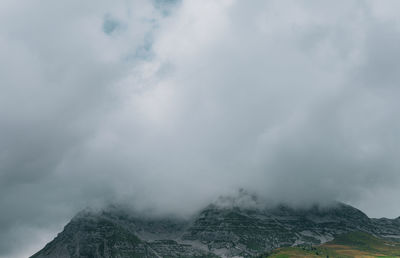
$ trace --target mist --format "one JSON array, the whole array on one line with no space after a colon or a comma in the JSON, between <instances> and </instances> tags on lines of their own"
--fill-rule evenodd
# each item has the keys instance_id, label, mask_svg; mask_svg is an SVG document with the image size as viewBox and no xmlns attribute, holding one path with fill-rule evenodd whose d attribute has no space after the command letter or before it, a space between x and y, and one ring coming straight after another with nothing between
<instances>
[{"instance_id":1,"label":"mist","mask_svg":"<svg viewBox=\"0 0 400 258\"><path fill-rule=\"evenodd\" d=\"M223 195L231 195L242 189L270 200L298 205L339 201L354 205L373 217L396 217L400 215L399 131L400 63L400 19L397 12L400 3L396 1L257 1L249 2L232 0L182 1L54 1L17 2L5 0L0 5L0 96L0 257L26 257L38 250L56 234L75 213L87 207L113 203L122 203L158 214L190 214Z\"/></svg>"}]
</instances>

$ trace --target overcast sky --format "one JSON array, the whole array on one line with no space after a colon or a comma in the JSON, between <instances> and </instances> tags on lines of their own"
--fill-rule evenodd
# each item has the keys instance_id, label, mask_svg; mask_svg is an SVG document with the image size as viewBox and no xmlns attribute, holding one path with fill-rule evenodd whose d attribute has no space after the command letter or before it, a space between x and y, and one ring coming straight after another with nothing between
<instances>
[{"instance_id":1,"label":"overcast sky","mask_svg":"<svg viewBox=\"0 0 400 258\"><path fill-rule=\"evenodd\" d=\"M337 200L354 205L373 217L396 217L400 215L400 47L400 1L281 1L200 0L196 1L141 0L137 1L54 1L50 0L30 1L1 0L0 8L0 257L27 257L40 249L55 236L76 212L86 207L111 202L125 202L138 209L150 209L155 212L189 214L222 194L229 194L243 188L271 200L298 203Z\"/></svg>"}]
</instances>

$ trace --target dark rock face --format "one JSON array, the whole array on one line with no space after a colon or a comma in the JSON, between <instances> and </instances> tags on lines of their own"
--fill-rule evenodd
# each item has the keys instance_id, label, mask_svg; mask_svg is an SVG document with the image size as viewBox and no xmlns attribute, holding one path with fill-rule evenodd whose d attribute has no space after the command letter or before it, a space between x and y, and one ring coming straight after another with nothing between
<instances>
[{"instance_id":1,"label":"dark rock face","mask_svg":"<svg viewBox=\"0 0 400 258\"><path fill-rule=\"evenodd\" d=\"M374 232L377 235L388 239L394 241L400 241L400 217L399 217L395 219L379 218L381 219L371 219L372 223L375 227Z\"/></svg>"},{"instance_id":2,"label":"dark rock face","mask_svg":"<svg viewBox=\"0 0 400 258\"><path fill-rule=\"evenodd\" d=\"M379 237L389 238L393 240L400 240L400 219L370 219L362 212L348 205L338 203L329 207L313 206L306 209L296 209L282 205L271 208L239 208L238 206L222 207L214 204L209 206L192 219L185 220L175 219L157 219L141 218L117 209L110 209L99 213L83 212L77 215L64 229L57 237L32 257L36 258L49 257L122 257L251 257L274 249L278 247L302 244L319 244L334 239L337 235L352 231L363 231Z\"/></svg>"},{"instance_id":3,"label":"dark rock face","mask_svg":"<svg viewBox=\"0 0 400 258\"><path fill-rule=\"evenodd\" d=\"M155 257L146 245L137 237L127 229L102 216L94 216L86 213L87 216L78 216L74 218L54 240L45 246L46 247L32 257L119 257L132 257L136 256L145 257Z\"/></svg>"}]
</instances>

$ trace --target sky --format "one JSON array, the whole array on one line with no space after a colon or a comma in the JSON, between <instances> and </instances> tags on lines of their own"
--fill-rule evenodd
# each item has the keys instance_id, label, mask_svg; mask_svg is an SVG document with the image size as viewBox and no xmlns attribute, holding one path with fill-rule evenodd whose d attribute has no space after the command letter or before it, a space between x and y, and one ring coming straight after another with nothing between
<instances>
[{"instance_id":1,"label":"sky","mask_svg":"<svg viewBox=\"0 0 400 258\"><path fill-rule=\"evenodd\" d=\"M89 206L101 206L107 203L126 203L137 209L166 214L190 214L222 195L229 195L242 188L274 201L300 205L317 202L341 201L355 206L371 217L398 217L400 213L400 118L400 75L400 2L395 0L378 1L260 0L251 1L227 0L177 1L169 0L107 1L103 0L29 1L2 0L0 6L0 155L0 257L27 257L40 249L57 234L75 213Z\"/></svg>"}]
</instances>

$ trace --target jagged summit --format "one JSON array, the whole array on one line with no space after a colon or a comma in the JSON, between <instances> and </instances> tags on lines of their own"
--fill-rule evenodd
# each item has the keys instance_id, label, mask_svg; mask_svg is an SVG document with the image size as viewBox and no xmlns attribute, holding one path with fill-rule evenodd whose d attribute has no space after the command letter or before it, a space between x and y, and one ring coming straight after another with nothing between
<instances>
[{"instance_id":1,"label":"jagged summit","mask_svg":"<svg viewBox=\"0 0 400 258\"><path fill-rule=\"evenodd\" d=\"M284 246L292 246L302 244L320 244L331 240L343 233L355 231L362 231L380 237L392 239L400 239L400 221L396 219L370 219L361 211L351 206L341 203L337 203L327 206L315 205L305 208L294 208L283 204L279 205L267 206L255 196L243 192L239 192L239 198L227 197L222 197L202 210L192 217L186 219L171 217L146 217L115 206L104 210L96 211L86 210L77 214L58 236L32 257L38 258L45 257L176 257L180 256L191 257L251 257Z\"/></svg>"}]
</instances>

